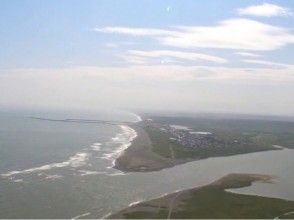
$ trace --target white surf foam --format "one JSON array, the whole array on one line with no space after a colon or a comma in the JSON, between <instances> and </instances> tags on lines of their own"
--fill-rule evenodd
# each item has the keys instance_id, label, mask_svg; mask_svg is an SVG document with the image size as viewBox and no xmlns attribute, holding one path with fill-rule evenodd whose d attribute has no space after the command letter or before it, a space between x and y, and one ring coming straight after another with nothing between
<instances>
[{"instance_id":1,"label":"white surf foam","mask_svg":"<svg viewBox=\"0 0 294 220\"><path fill-rule=\"evenodd\" d=\"M74 168L83 166L85 165L89 155L87 153L83 152L78 152L67 160L62 162L56 163L47 164L39 167L30 168L30 169L21 170L11 171L0 175L3 177L8 177L13 176L19 174L28 174L36 172L44 171L49 170L56 168L70 167L74 167Z\"/></svg>"},{"instance_id":2,"label":"white surf foam","mask_svg":"<svg viewBox=\"0 0 294 220\"><path fill-rule=\"evenodd\" d=\"M101 218L101 219L105 219L109 217L112 213L110 213L112 212L108 213L102 217Z\"/></svg>"},{"instance_id":3,"label":"white surf foam","mask_svg":"<svg viewBox=\"0 0 294 220\"><path fill-rule=\"evenodd\" d=\"M271 145L277 149L285 149L285 147L278 145Z\"/></svg>"},{"instance_id":4,"label":"white surf foam","mask_svg":"<svg viewBox=\"0 0 294 220\"><path fill-rule=\"evenodd\" d=\"M108 144L114 145L118 145L118 146L115 150L110 153L104 153L102 158L107 159L112 161L112 168L115 164L115 160L120 156L122 152L130 146L132 142L137 136L137 134L135 130L128 126L124 125L120 125L120 127L122 130L122 132L118 134L114 137L112 139Z\"/></svg>"},{"instance_id":5,"label":"white surf foam","mask_svg":"<svg viewBox=\"0 0 294 220\"><path fill-rule=\"evenodd\" d=\"M79 170L80 174L80 176L95 175L100 174L104 174L106 173L102 171L98 171L84 170Z\"/></svg>"},{"instance_id":6,"label":"white surf foam","mask_svg":"<svg viewBox=\"0 0 294 220\"><path fill-rule=\"evenodd\" d=\"M70 167L74 168L79 167L86 165L86 162L89 158L89 153L84 152L79 152L74 155L67 160L62 162L48 164L37 167L21 170L10 171L10 172L0 174L1 177L11 177L20 174L27 174L40 172L58 168ZM125 125L120 125L122 132L118 134L114 137L112 139L108 144L119 146L115 150L109 153L104 153L101 158L111 160L112 164L111 169L115 164L115 160L119 157L122 152L130 146L132 141L137 137L136 131L130 127ZM101 143L98 142L91 145L90 148L95 151L101 151ZM81 174L83 175L99 174L95 171L91 172L83 173ZM139 115L133 114L137 117L137 122L142 120ZM42 173L37 174L42 176Z\"/></svg>"},{"instance_id":7,"label":"white surf foam","mask_svg":"<svg viewBox=\"0 0 294 220\"><path fill-rule=\"evenodd\" d=\"M117 176L128 175L126 173L122 172L117 172L113 173L107 174L107 176Z\"/></svg>"},{"instance_id":8,"label":"white surf foam","mask_svg":"<svg viewBox=\"0 0 294 220\"><path fill-rule=\"evenodd\" d=\"M91 214L92 213L88 212L74 217L71 219L79 219L79 218L87 216Z\"/></svg>"},{"instance_id":9,"label":"white surf foam","mask_svg":"<svg viewBox=\"0 0 294 220\"><path fill-rule=\"evenodd\" d=\"M99 143L95 143L90 146L92 150L96 151L100 151L101 149L101 145L103 144Z\"/></svg>"},{"instance_id":10,"label":"white surf foam","mask_svg":"<svg viewBox=\"0 0 294 220\"><path fill-rule=\"evenodd\" d=\"M60 175L48 175L43 179L49 180L53 180L62 178L62 176Z\"/></svg>"},{"instance_id":11,"label":"white surf foam","mask_svg":"<svg viewBox=\"0 0 294 220\"><path fill-rule=\"evenodd\" d=\"M208 135L213 134L211 132L201 131L192 131L188 133L193 134L197 134L204 135Z\"/></svg>"},{"instance_id":12,"label":"white surf foam","mask_svg":"<svg viewBox=\"0 0 294 220\"><path fill-rule=\"evenodd\" d=\"M128 205L128 207L131 207L138 204L142 202L142 200L138 200L138 201L133 202Z\"/></svg>"}]
</instances>

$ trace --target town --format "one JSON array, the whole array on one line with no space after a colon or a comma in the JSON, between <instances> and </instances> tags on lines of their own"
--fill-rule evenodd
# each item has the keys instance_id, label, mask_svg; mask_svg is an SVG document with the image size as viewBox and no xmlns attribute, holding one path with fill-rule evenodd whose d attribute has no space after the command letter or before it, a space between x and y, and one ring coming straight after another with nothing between
<instances>
[{"instance_id":1,"label":"town","mask_svg":"<svg viewBox=\"0 0 294 220\"><path fill-rule=\"evenodd\" d=\"M210 132L197 131L193 131L193 130L183 126L176 126L155 122L151 119L147 119L142 122L142 123L152 129L157 129L162 132L166 133L170 136L170 140L175 142L180 145L186 148L192 149L201 148L222 148L228 146L236 145L240 142L237 140L225 140Z\"/></svg>"}]
</instances>

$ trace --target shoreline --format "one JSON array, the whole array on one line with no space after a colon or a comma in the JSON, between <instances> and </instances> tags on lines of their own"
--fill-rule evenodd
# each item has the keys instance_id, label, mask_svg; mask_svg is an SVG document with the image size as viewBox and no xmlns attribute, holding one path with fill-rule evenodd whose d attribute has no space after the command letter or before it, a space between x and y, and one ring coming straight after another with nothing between
<instances>
[{"instance_id":1,"label":"shoreline","mask_svg":"<svg viewBox=\"0 0 294 220\"><path fill-rule=\"evenodd\" d=\"M260 141L252 144L250 141L255 138L260 138L259 136L255 136L245 139L245 142L237 145L232 144L233 147L227 147L227 145L217 148L213 144L215 139L221 143L226 143L227 139L226 133L220 141L218 137L214 138L213 141L208 140L197 139L196 142L201 144L201 146L208 146L207 149L202 147L197 147L195 151L188 150L179 143L171 140L173 134L167 133L165 127L152 122L152 119L148 118L141 118L141 116L135 114L138 120L132 124L128 124L127 126L135 131L137 135L134 139L130 141L130 145L121 152L115 159L113 168L117 169L123 172L148 172L157 171L186 163L200 160L215 157L221 157L252 153L275 150L282 150L286 148L276 144L264 144L265 140ZM195 143L195 139L187 138L191 143ZM237 136L239 138L244 141L242 134L241 137ZM236 138L233 143L239 143ZM230 140L233 141L232 137Z\"/></svg>"},{"instance_id":2,"label":"shoreline","mask_svg":"<svg viewBox=\"0 0 294 220\"><path fill-rule=\"evenodd\" d=\"M230 203L234 206L240 205L239 202L235 203L234 197L244 200L246 205L250 201L250 206L244 206L244 209L248 209L245 217L266 218L267 216L266 209L261 217L250 209L256 206L263 205L263 201L267 206L265 207L269 210L275 208L276 204L280 204L282 205L275 210L274 214L281 214L288 210L292 211L294 207L294 201L290 201L281 199L251 195L227 192L228 189L241 188L249 186L254 182L260 182L271 183L275 177L270 175L250 174L234 174L234 173L225 176L207 185L182 190L171 193L152 200L136 203L132 203L126 208L118 212L110 214L105 218L110 219L137 218L177 218L177 215L184 216L184 218L219 218L217 210L215 213L207 211L209 205L216 205L211 203L216 199L220 200L216 207L222 210L221 206L225 206ZM242 215L234 211L223 212L225 218L244 218ZM199 213L194 214L194 206L200 209ZM283 208L283 204L286 204L285 208ZM196 206L205 206L200 208ZM234 207L228 207L234 209Z\"/></svg>"},{"instance_id":3,"label":"shoreline","mask_svg":"<svg viewBox=\"0 0 294 220\"><path fill-rule=\"evenodd\" d=\"M138 125L134 124L135 125L127 125L132 129L134 129L137 134L136 138L132 139L131 145L122 152L115 160L113 169L114 168L124 172L146 172L157 171L195 160L195 159L184 160L180 160L168 158L163 157L156 153L152 151L152 142L149 137L147 133L143 128Z\"/></svg>"},{"instance_id":4,"label":"shoreline","mask_svg":"<svg viewBox=\"0 0 294 220\"><path fill-rule=\"evenodd\" d=\"M187 158L183 159L175 158L168 158L164 157L153 151L153 147L152 142L148 134L142 126L138 125L139 121L132 125L126 125L135 131L137 135L130 143L130 145L119 153L118 157L114 159L112 168L119 170L123 172L146 172L159 171L163 169L170 168L179 165L187 163L210 158L215 157L224 157L237 155L254 153L263 152L264 150L260 151L256 151L243 153L239 153L231 155L215 156L208 157L204 158ZM274 150L284 150L279 148ZM268 150L273 150L272 148Z\"/></svg>"},{"instance_id":5,"label":"shoreline","mask_svg":"<svg viewBox=\"0 0 294 220\"><path fill-rule=\"evenodd\" d=\"M128 125L119 125L121 132L117 134L112 138L112 142L116 144L120 144L121 145L117 149L110 153L105 153L104 156L105 158L112 159L112 168L115 168L117 158L119 158L124 152L127 149L132 145L133 140L137 138L138 134L137 133L133 128Z\"/></svg>"}]
</instances>

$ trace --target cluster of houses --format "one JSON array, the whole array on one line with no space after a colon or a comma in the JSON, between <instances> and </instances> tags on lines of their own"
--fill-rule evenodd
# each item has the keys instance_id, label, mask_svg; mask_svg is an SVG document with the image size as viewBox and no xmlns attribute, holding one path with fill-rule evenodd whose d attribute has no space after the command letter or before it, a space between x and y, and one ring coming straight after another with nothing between
<instances>
[{"instance_id":1,"label":"cluster of houses","mask_svg":"<svg viewBox=\"0 0 294 220\"><path fill-rule=\"evenodd\" d=\"M167 130L171 135L174 141L183 146L190 148L211 147L223 147L227 144L225 142L214 135L208 132L192 132L188 130L180 129L176 129L171 127Z\"/></svg>"},{"instance_id":2,"label":"cluster of houses","mask_svg":"<svg viewBox=\"0 0 294 220\"><path fill-rule=\"evenodd\" d=\"M167 124L154 123L151 119L147 119L146 121L145 119L145 125L158 129L169 134L170 135L170 139L185 147L190 148L211 147L224 147L226 146L226 142L209 132L198 132L192 131L189 129L182 128L184 129L182 129L175 126L165 125Z\"/></svg>"}]
</instances>

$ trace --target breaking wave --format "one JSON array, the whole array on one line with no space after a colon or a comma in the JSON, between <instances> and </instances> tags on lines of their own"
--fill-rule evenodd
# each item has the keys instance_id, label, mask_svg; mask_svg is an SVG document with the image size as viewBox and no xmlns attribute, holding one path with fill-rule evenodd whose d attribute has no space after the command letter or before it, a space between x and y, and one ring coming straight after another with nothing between
<instances>
[{"instance_id":1,"label":"breaking wave","mask_svg":"<svg viewBox=\"0 0 294 220\"><path fill-rule=\"evenodd\" d=\"M43 179L49 180L53 180L62 178L62 176L60 175L48 175Z\"/></svg>"},{"instance_id":2,"label":"breaking wave","mask_svg":"<svg viewBox=\"0 0 294 220\"><path fill-rule=\"evenodd\" d=\"M70 167L74 167L74 168L83 166L85 165L89 155L87 153L83 152L78 152L67 160L62 162L56 163L47 164L42 166L31 168L30 169L11 171L0 175L3 177L8 177L20 174L28 174L36 172L44 171L49 170L56 168Z\"/></svg>"},{"instance_id":3,"label":"breaking wave","mask_svg":"<svg viewBox=\"0 0 294 220\"><path fill-rule=\"evenodd\" d=\"M118 145L118 148L116 149L110 153L104 153L102 158L107 159L112 161L112 168L115 164L115 160L120 156L122 152L130 146L132 142L137 136L137 134L135 130L128 126L124 125L122 125L118 126L122 129L122 132L118 134L114 137L112 139L108 144L111 144Z\"/></svg>"},{"instance_id":4,"label":"breaking wave","mask_svg":"<svg viewBox=\"0 0 294 220\"><path fill-rule=\"evenodd\" d=\"M78 219L82 217L85 217L91 214L92 213L88 212L74 217L71 219Z\"/></svg>"},{"instance_id":5,"label":"breaking wave","mask_svg":"<svg viewBox=\"0 0 294 220\"><path fill-rule=\"evenodd\" d=\"M128 205L128 207L131 207L136 205L142 202L144 200L140 200L133 202Z\"/></svg>"},{"instance_id":6,"label":"breaking wave","mask_svg":"<svg viewBox=\"0 0 294 220\"><path fill-rule=\"evenodd\" d=\"M101 149L101 145L103 144L99 143L95 143L91 145L91 149L95 151L100 151Z\"/></svg>"},{"instance_id":7,"label":"breaking wave","mask_svg":"<svg viewBox=\"0 0 294 220\"><path fill-rule=\"evenodd\" d=\"M104 174L106 173L102 171L98 171L84 170L80 170L77 172L81 173L78 175L82 176L95 175L100 174Z\"/></svg>"},{"instance_id":8,"label":"breaking wave","mask_svg":"<svg viewBox=\"0 0 294 220\"><path fill-rule=\"evenodd\" d=\"M101 150L102 143L97 142L92 144L92 145L82 151L78 152L74 155L70 157L66 160L62 162L53 163L47 164L40 166L27 169L10 171L5 173L0 174L1 177L13 177L17 175L24 174L39 173L38 176L43 171L47 171L53 169L69 167L74 168L78 168L86 165L93 155L91 155L94 151L101 152L98 154L102 154L102 157L95 157L98 158L106 159L111 161L112 166L106 168L111 168L115 166L115 162L118 157L131 145L133 140L137 137L136 131L130 127L126 125L118 125L121 131L112 138L109 142L103 143L103 145L110 146L111 150L105 153L105 148ZM85 170L78 170L80 176L92 175L99 174L107 174L105 172ZM55 179L62 177L58 175L49 175L44 179ZM142 120L139 115L134 114L138 122ZM117 172L110 175L123 175L125 173ZM90 148L92 152L89 151Z\"/></svg>"}]
</instances>

